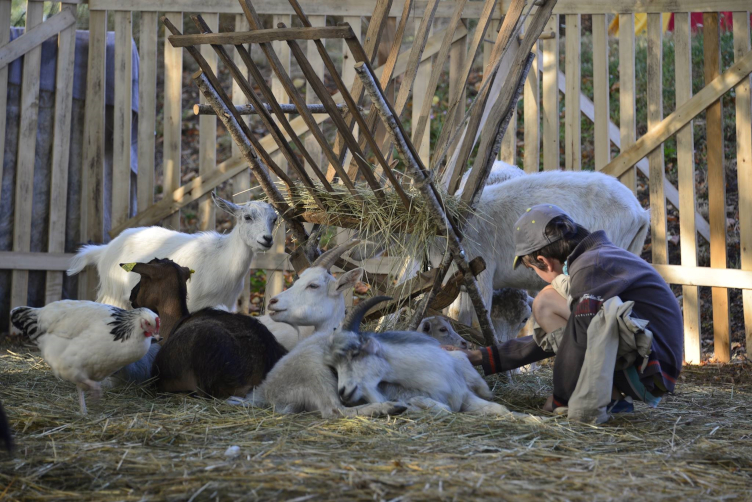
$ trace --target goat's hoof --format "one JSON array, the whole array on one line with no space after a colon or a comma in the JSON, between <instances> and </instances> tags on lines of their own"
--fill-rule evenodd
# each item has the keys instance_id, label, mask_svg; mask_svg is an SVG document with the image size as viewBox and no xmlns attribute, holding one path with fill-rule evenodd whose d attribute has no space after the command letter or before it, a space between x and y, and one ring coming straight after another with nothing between
<instances>
[{"instance_id":1,"label":"goat's hoof","mask_svg":"<svg viewBox=\"0 0 752 502\"><path fill-rule=\"evenodd\" d=\"M391 403L387 411L387 415L398 415L403 413L408 410L408 405L400 402Z\"/></svg>"}]
</instances>

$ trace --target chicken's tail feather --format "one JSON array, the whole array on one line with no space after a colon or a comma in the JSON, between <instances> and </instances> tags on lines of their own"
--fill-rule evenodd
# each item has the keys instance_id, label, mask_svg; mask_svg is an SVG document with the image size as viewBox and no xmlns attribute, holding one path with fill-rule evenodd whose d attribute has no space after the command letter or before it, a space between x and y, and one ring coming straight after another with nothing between
<instances>
[{"instance_id":1,"label":"chicken's tail feather","mask_svg":"<svg viewBox=\"0 0 752 502\"><path fill-rule=\"evenodd\" d=\"M22 332L23 336L34 342L43 333L40 333L38 323L38 309L24 306L25 307L17 307L11 311L11 322L16 328Z\"/></svg>"}]
</instances>

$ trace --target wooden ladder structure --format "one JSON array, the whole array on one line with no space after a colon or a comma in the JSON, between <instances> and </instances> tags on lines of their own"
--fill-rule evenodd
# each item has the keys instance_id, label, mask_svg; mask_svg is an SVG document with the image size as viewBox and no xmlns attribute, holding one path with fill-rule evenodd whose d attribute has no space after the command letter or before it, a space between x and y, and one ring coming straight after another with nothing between
<instances>
[{"instance_id":1,"label":"wooden ladder structure","mask_svg":"<svg viewBox=\"0 0 752 502\"><path fill-rule=\"evenodd\" d=\"M319 199L320 189L333 194L335 177L354 197L360 197L355 182L362 179L378 200L383 202L386 189L394 192L408 212L413 201L401 183L412 182L448 246L440 267L410 280L408 296L423 296L409 324L414 330L427 311L437 310L451 303L464 285L473 303L485 344L494 343L495 334L475 277L485 266L480 259L470 260L462 246L462 227L445 212L434 180L440 172L449 179L452 195L477 143L478 150L463 192L458 197L471 208L478 202L534 57L531 51L549 19L557 0L536 0L526 7L525 0L513 0L497 35L489 65L484 72L479 94L466 113L461 90L454 95L431 167L424 165L414 145L423 139L434 93L467 0L458 0L437 55L421 109L421 119L414 125L412 137L407 133L400 119L412 87L439 1L429 0L417 31L399 93L393 103L385 98L384 88L392 76L407 23L415 1L406 0L387 62L378 79L372 66L391 5L391 0L377 0L363 46L347 23L334 27L313 27L297 0L289 0L303 27L291 28L281 24L271 29L264 29L251 0L238 0L251 29L246 32L214 33L199 15L192 16L200 34L183 36L167 17L161 20L172 34L168 39L174 47L185 47L201 69L192 76L211 109L227 128L266 196L288 225L297 244L291 255L291 262L298 273L305 269L317 252L316 240L307 233L303 223L325 224L356 228L359 222L328 218L326 205ZM285 114L292 110L279 104L244 44L257 44L323 153L329 166L319 165L294 132ZM310 106L297 90L270 43L284 40L322 105ZM236 107L197 46L209 44L228 69L235 83L250 102L251 108ZM240 112L258 114L297 178L291 177L272 160L242 118ZM324 45L326 39L343 39L354 57L358 78L348 90ZM308 60L300 42L312 40L345 104L337 105ZM469 76L474 56L484 41L498 0L486 0L462 71ZM305 210L288 201L269 175L275 174L290 194L307 190L319 210ZM323 111L329 114L336 128L336 140L330 144L312 114ZM503 60L511 63L498 95L491 98L490 89ZM223 45L233 45L258 89L258 94ZM393 168L396 163L389 160L393 144L405 169L404 176ZM375 132L379 119L389 133L380 145ZM361 102L365 93L371 99L369 114L362 114ZM458 272L447 281L443 281L453 262ZM367 150L376 160L376 170L365 159ZM380 316L394 309L394 304L378 311ZM356 139L352 131L357 123L360 137ZM518 34L529 17L524 36ZM311 171L307 171L297 153L302 156ZM342 268L353 266L342 260ZM346 154L352 152L348 165Z\"/></svg>"}]
</instances>

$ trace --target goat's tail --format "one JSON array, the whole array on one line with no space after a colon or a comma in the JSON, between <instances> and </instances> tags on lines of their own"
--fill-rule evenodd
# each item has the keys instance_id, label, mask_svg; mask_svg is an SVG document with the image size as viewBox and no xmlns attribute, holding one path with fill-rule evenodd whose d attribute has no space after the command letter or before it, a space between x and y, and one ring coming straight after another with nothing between
<instances>
[{"instance_id":1,"label":"goat's tail","mask_svg":"<svg viewBox=\"0 0 752 502\"><path fill-rule=\"evenodd\" d=\"M650 229L650 210L644 210L643 217L639 227L635 235L627 248L628 251L638 256L642 254L643 247L648 233Z\"/></svg>"},{"instance_id":2,"label":"goat's tail","mask_svg":"<svg viewBox=\"0 0 752 502\"><path fill-rule=\"evenodd\" d=\"M73 257L70 267L67 271L67 275L70 276L77 274L83 270L88 265L97 265L102 254L106 250L106 245L85 245L80 248L78 253Z\"/></svg>"}]
</instances>

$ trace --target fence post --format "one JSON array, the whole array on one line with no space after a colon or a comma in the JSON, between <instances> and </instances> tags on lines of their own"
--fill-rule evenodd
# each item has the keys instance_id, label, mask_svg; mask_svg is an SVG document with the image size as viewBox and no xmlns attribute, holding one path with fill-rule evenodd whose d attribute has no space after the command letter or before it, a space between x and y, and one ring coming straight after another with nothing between
<instances>
[{"instance_id":1,"label":"fence post","mask_svg":"<svg viewBox=\"0 0 752 502\"><path fill-rule=\"evenodd\" d=\"M130 208L131 148L132 96L132 15L130 11L115 11L114 15L115 35L114 109L113 138L112 205L112 227L116 227L128 219Z\"/></svg>"},{"instance_id":2,"label":"fence post","mask_svg":"<svg viewBox=\"0 0 752 502\"><path fill-rule=\"evenodd\" d=\"M167 41L164 45L164 102L163 125L163 193L170 194L181 185L182 92L183 49L174 47ZM165 219L164 226L176 231L180 231L180 210ZM183 12L171 12L164 15L181 31L183 27ZM167 30L164 38L168 36Z\"/></svg>"},{"instance_id":3,"label":"fence post","mask_svg":"<svg viewBox=\"0 0 752 502\"><path fill-rule=\"evenodd\" d=\"M138 212L148 209L154 202L155 154L156 106L157 48L158 33L157 12L141 12L139 58L139 97L138 143L137 208Z\"/></svg>"},{"instance_id":4,"label":"fence post","mask_svg":"<svg viewBox=\"0 0 752 502\"><path fill-rule=\"evenodd\" d=\"M560 167L559 112L558 68L559 58L558 15L552 15L543 33L553 33L552 38L547 38L540 43L543 52L542 61L543 74L542 80L543 161L543 170L558 170Z\"/></svg>"},{"instance_id":5,"label":"fence post","mask_svg":"<svg viewBox=\"0 0 752 502\"><path fill-rule=\"evenodd\" d=\"M217 117L213 115L200 115L199 120L199 176L208 176L216 170L217 152ZM199 199L198 208L198 228L203 231L216 229L216 218L215 207L208 193ZM210 45L202 45L200 49L202 55L216 74L218 65L218 58L216 53ZM204 13L202 17L209 27L215 33L219 31L219 14ZM200 102L205 104L205 97L201 94Z\"/></svg>"},{"instance_id":6,"label":"fence post","mask_svg":"<svg viewBox=\"0 0 752 502\"><path fill-rule=\"evenodd\" d=\"M540 114L539 89L540 77L539 73L540 55L540 43L533 44L533 52L536 56L531 65L531 68L526 78L523 101L524 107L524 169L526 173L537 173L540 169ZM527 19L525 28L530 25L531 19Z\"/></svg>"},{"instance_id":7,"label":"fence post","mask_svg":"<svg viewBox=\"0 0 752 502\"><path fill-rule=\"evenodd\" d=\"M651 225L652 259L652 264L668 264L668 256L666 218L666 201L664 193L664 145L662 144L648 155L649 169L649 185ZM663 69L662 62L663 52L662 29L662 14L652 14L647 14L647 99L648 107L647 112L648 130L652 129L663 120L663 110L662 89Z\"/></svg>"},{"instance_id":8,"label":"fence post","mask_svg":"<svg viewBox=\"0 0 752 502\"><path fill-rule=\"evenodd\" d=\"M622 152L636 142L636 113L635 90L635 24L634 13L619 15L619 72L620 94L620 119L619 124L620 130L621 148ZM636 167L632 167L618 178L636 194Z\"/></svg>"},{"instance_id":9,"label":"fence post","mask_svg":"<svg viewBox=\"0 0 752 502\"><path fill-rule=\"evenodd\" d=\"M738 190L739 198L738 207L740 234L741 264L742 270L752 270L752 194L752 133L752 97L750 75L735 87L736 99L736 125ZM750 12L733 12L734 59L736 63L750 51ZM747 353L752 353L752 290L743 290L743 300Z\"/></svg>"},{"instance_id":10,"label":"fence post","mask_svg":"<svg viewBox=\"0 0 752 502\"><path fill-rule=\"evenodd\" d=\"M579 14L566 15L565 64L566 85L565 100L565 170L581 171L581 118L580 103L581 81L581 61L580 57L581 45L581 27Z\"/></svg>"},{"instance_id":11,"label":"fence post","mask_svg":"<svg viewBox=\"0 0 752 502\"><path fill-rule=\"evenodd\" d=\"M594 98L594 151L595 171L599 170L611 161L610 151L611 143L609 134L610 120L610 109L609 62L608 57L609 51L607 29L608 22L605 14L592 15L593 76Z\"/></svg>"}]
</instances>

